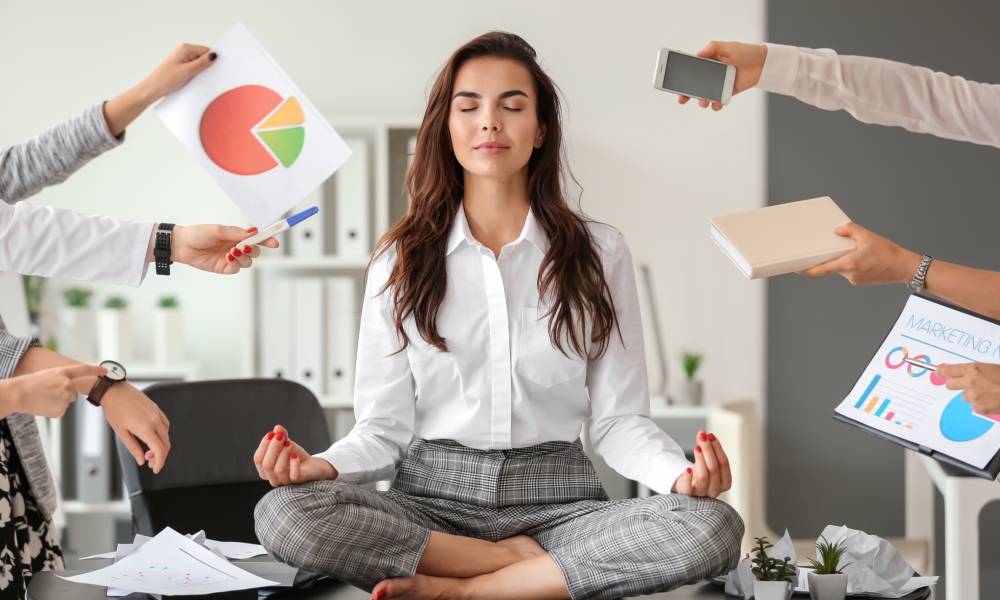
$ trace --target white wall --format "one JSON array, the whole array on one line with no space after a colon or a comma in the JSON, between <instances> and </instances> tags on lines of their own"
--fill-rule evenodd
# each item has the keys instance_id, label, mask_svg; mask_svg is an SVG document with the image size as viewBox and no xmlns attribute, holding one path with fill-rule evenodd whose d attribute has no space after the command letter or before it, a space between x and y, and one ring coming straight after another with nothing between
<instances>
[{"instance_id":1,"label":"white wall","mask_svg":"<svg viewBox=\"0 0 1000 600\"><path fill-rule=\"evenodd\" d=\"M0 97L0 144L15 143L141 79L177 42L213 43L236 21L244 21L316 105L329 114L381 111L420 114L434 72L459 44L488 29L505 29L519 33L533 44L568 100L567 139L571 167L584 188L583 210L623 230L637 259L651 263L675 380L680 377L677 357L682 348L704 351L707 394L712 401L764 395L764 287L744 279L707 237L708 216L764 205L764 110L762 94L749 92L719 114L675 105L675 97L654 90L649 82L657 48L666 45L695 52L710 38L763 40L764 0L727 3L650 1L609 3L557 1L459 2L234 1L149 3L119 0L87 3L68 1L0 4L4 36L0 52L6 86ZM95 161L66 184L41 193L35 202L150 221L244 223L239 212L151 113L129 128L127 145ZM240 350L249 321L246 276L219 278L178 267L170 278L151 276L140 290L125 290L136 310L139 335L152 331L145 317L159 294L176 291L185 310L187 347L209 377L241 376ZM113 290L101 286L100 297Z\"/></svg>"}]
</instances>

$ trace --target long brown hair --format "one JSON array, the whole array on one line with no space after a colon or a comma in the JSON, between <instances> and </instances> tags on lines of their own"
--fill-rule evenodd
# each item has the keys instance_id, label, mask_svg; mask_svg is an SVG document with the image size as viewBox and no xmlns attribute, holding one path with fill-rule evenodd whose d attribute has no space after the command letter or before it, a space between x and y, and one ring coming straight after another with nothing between
<instances>
[{"instance_id":1,"label":"long brown hair","mask_svg":"<svg viewBox=\"0 0 1000 600\"><path fill-rule=\"evenodd\" d=\"M595 243L587 224L589 220L568 206L562 190L563 167L560 104L555 84L537 63L535 50L519 36L504 32L490 32L473 39L454 52L442 69L433 86L418 134L413 162L405 180L411 203L407 214L380 240L372 262L390 248L395 248L396 259L382 293L392 290L394 326L403 344L401 351L410 343L403 324L412 315L421 338L442 351L447 351L446 340L440 336L435 322L447 288L446 249L449 233L464 196L463 168L455 156L450 139L449 116L455 76L461 66L470 59L487 56L515 60L531 73L536 88L538 122L545 134L542 146L534 150L528 162L528 196L532 212L551 242L539 270L537 282L540 297L552 299L548 332L554 345L569 357L565 343L579 357L595 358L605 354L613 331L618 328L615 307ZM595 350L588 355L586 340L588 331Z\"/></svg>"}]
</instances>

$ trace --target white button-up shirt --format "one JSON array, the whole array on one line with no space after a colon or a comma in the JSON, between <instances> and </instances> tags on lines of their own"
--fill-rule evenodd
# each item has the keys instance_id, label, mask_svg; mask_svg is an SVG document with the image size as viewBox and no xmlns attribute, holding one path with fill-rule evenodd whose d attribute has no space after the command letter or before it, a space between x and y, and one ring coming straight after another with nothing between
<instances>
[{"instance_id":1,"label":"white button-up shirt","mask_svg":"<svg viewBox=\"0 0 1000 600\"><path fill-rule=\"evenodd\" d=\"M858 56L842 56L829 49L818 50L767 43L767 55L757 87L770 92L793 96L803 102L828 110L845 110L862 122L901 127L914 132L927 133L944 138L1000 147L1000 85L981 83L915 66L883 59Z\"/></svg>"},{"instance_id":2,"label":"white button-up shirt","mask_svg":"<svg viewBox=\"0 0 1000 600\"><path fill-rule=\"evenodd\" d=\"M395 260L393 248L381 256L370 268L361 317L354 400L357 423L351 432L320 455L338 470L340 480L361 483L390 478L413 438L453 440L478 450L526 447L550 441L575 441L586 424L593 447L616 472L666 494L689 465L680 447L651 420L642 326L632 258L621 234L607 225L590 225L616 307L622 338L614 331L606 354L595 360L565 356L550 342L546 304L539 296L536 279L549 241L530 210L519 237L502 248L499 258L472 236L463 208L458 210L446 247L447 291L436 324L450 351L442 353L421 338L411 317L404 325L411 342L404 353L393 326L391 291L380 294Z\"/></svg>"}]
</instances>

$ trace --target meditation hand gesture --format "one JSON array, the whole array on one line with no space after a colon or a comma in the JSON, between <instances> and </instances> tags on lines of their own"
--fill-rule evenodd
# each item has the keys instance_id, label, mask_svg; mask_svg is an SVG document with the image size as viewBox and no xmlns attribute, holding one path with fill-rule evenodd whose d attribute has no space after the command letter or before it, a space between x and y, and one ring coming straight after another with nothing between
<instances>
[{"instance_id":1,"label":"meditation hand gesture","mask_svg":"<svg viewBox=\"0 0 1000 600\"><path fill-rule=\"evenodd\" d=\"M280 425L276 425L273 430L267 433L262 439L253 459L259 475L275 487L296 483L302 483L311 481L336 479L338 473L327 461L313 457L300 446L289 438L287 430Z\"/></svg>"},{"instance_id":2,"label":"meditation hand gesture","mask_svg":"<svg viewBox=\"0 0 1000 600\"><path fill-rule=\"evenodd\" d=\"M695 466L689 469L676 480L674 487L674 493L691 496L713 498L730 489L732 481L730 465L721 443L714 434L699 431L695 448Z\"/></svg>"}]
</instances>

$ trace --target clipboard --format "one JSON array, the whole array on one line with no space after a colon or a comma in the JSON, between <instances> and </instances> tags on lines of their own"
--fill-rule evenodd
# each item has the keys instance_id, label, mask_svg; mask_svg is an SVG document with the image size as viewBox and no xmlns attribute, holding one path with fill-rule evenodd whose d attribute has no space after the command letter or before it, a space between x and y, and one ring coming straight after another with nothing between
<instances>
[{"instance_id":1,"label":"clipboard","mask_svg":"<svg viewBox=\"0 0 1000 600\"><path fill-rule=\"evenodd\" d=\"M990 480L996 480L1000 472L1000 449L982 469L930 447L925 446L880 430L844 415L834 412L833 416L834 420L853 426L908 449L930 457L948 466L962 474L971 475ZM991 318L923 294L911 294L921 299L993 324L1000 327L1000 321ZM866 365L871 364L895 326L895 324L886 334Z\"/></svg>"}]
</instances>

